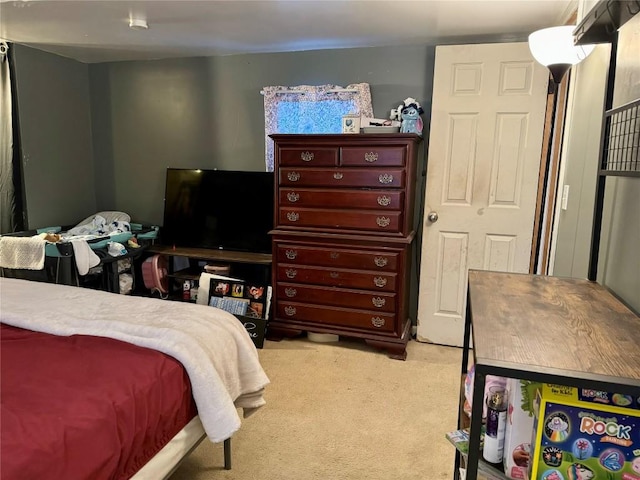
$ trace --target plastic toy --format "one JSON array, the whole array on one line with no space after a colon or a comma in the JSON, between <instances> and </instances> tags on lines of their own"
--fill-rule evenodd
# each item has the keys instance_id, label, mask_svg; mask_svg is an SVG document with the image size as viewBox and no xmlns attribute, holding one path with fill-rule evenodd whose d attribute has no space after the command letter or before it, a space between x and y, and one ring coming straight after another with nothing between
<instances>
[{"instance_id":1,"label":"plastic toy","mask_svg":"<svg viewBox=\"0 0 640 480\"><path fill-rule=\"evenodd\" d=\"M392 109L391 114L391 119L397 118L401 120L401 124L400 133L415 133L422 136L423 123L420 116L424 111L418 102L413 98L409 97L396 109Z\"/></svg>"}]
</instances>

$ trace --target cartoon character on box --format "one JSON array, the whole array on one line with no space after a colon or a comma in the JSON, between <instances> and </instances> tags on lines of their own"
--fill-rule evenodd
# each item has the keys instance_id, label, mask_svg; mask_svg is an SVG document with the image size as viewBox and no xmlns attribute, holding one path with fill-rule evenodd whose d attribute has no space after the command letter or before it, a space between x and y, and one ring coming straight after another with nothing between
<instances>
[{"instance_id":1,"label":"cartoon character on box","mask_svg":"<svg viewBox=\"0 0 640 480\"><path fill-rule=\"evenodd\" d=\"M567 417L562 413L560 413L547 419L545 426L545 433L550 440L555 443L561 442L567 439L569 434L568 430L569 426Z\"/></svg>"},{"instance_id":2,"label":"cartoon character on box","mask_svg":"<svg viewBox=\"0 0 640 480\"><path fill-rule=\"evenodd\" d=\"M622 407L605 399L615 398L607 392L584 391L579 395L576 388L548 384L544 384L539 399L540 405L534 428L534 439L532 443L532 469L530 479L535 480L640 480L640 411L631 407Z\"/></svg>"},{"instance_id":3,"label":"cartoon character on box","mask_svg":"<svg viewBox=\"0 0 640 480\"><path fill-rule=\"evenodd\" d=\"M567 472L567 476L569 480L590 480L595 477L595 473L585 465L578 463L574 463L568 467Z\"/></svg>"}]
</instances>

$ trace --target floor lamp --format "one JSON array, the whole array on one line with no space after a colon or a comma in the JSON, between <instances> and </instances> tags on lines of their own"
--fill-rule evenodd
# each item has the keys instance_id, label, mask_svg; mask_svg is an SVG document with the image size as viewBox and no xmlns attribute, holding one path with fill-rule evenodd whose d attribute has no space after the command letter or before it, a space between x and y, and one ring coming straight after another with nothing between
<instances>
[{"instance_id":1,"label":"floor lamp","mask_svg":"<svg viewBox=\"0 0 640 480\"><path fill-rule=\"evenodd\" d=\"M540 213L540 222L538 226L536 249L532 273L538 273L539 261L541 250L541 240L543 231L542 223L544 219L546 203L548 178L553 154L553 145L556 123L556 113L558 101L558 92L560 83L568 70L574 65L585 59L594 49L595 45L575 45L573 34L575 26L567 25L538 30L529 35L528 42L530 51L537 62L547 67L550 72L553 90L553 102L547 152L545 163L544 179Z\"/></svg>"}]
</instances>

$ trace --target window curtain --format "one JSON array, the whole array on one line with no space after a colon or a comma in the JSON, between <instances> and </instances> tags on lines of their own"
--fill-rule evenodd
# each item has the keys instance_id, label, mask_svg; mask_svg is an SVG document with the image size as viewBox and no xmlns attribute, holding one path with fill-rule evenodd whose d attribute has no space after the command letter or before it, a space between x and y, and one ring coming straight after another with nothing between
<instances>
[{"instance_id":1,"label":"window curtain","mask_svg":"<svg viewBox=\"0 0 640 480\"><path fill-rule=\"evenodd\" d=\"M0 233L16 232L24 229L27 220L24 209L22 171L22 155L20 147L20 132L18 128L18 112L15 94L15 83L12 44L0 41L0 110L1 114L0 119Z\"/></svg>"},{"instance_id":2,"label":"window curtain","mask_svg":"<svg viewBox=\"0 0 640 480\"><path fill-rule=\"evenodd\" d=\"M1 41L0 46L0 103L2 107L0 115L0 233L8 233L13 231L13 217L15 209L15 191L13 183L13 149L12 106L10 74L8 53L9 47L7 43Z\"/></svg>"},{"instance_id":3,"label":"window curtain","mask_svg":"<svg viewBox=\"0 0 640 480\"><path fill-rule=\"evenodd\" d=\"M269 135L277 133L340 133L342 115L353 114L369 117L373 117L373 111L369 83L359 83L343 87L332 85L310 86L306 85L294 86L268 86L263 88L265 117L265 153L266 171L274 171L274 147Z\"/></svg>"}]
</instances>

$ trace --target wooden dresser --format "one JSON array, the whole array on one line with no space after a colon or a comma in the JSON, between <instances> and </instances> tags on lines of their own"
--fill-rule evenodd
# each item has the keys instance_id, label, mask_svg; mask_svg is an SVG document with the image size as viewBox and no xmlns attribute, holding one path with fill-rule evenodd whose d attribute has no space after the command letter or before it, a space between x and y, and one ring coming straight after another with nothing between
<instances>
[{"instance_id":1,"label":"wooden dresser","mask_svg":"<svg viewBox=\"0 0 640 480\"><path fill-rule=\"evenodd\" d=\"M412 134L300 135L277 135L271 137L275 141L276 197L273 242L273 264L274 306L267 336L272 339L298 335L303 332L328 333L365 339L371 345L387 350L391 357L405 360L411 325L408 313L409 281L415 232L414 213L417 160L421 137Z\"/></svg>"}]
</instances>

